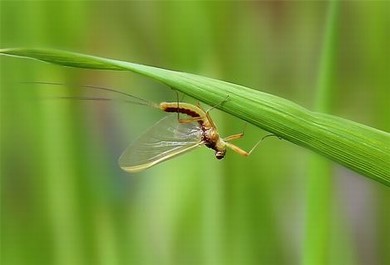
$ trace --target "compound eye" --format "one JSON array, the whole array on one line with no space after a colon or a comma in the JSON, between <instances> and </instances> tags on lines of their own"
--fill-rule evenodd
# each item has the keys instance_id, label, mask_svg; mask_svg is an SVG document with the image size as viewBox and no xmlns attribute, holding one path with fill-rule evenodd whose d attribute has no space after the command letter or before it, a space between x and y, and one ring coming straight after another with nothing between
<instances>
[{"instance_id":1,"label":"compound eye","mask_svg":"<svg viewBox=\"0 0 390 265\"><path fill-rule=\"evenodd\" d=\"M225 155L225 151L217 151L215 154L215 155L218 160L223 159Z\"/></svg>"}]
</instances>

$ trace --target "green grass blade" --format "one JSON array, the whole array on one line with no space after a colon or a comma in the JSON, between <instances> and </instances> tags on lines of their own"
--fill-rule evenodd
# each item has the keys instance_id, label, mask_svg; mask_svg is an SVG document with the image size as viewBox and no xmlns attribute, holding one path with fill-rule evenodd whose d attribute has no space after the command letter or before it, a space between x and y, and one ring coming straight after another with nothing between
<instances>
[{"instance_id":1,"label":"green grass blade","mask_svg":"<svg viewBox=\"0 0 390 265\"><path fill-rule=\"evenodd\" d=\"M288 100L242 86L201 76L132 63L63 51L42 49L4 49L0 50L0 54L32 58L47 62L65 66L93 69L132 71L160 81L171 87L210 105L216 105L225 99L229 94L229 100L218 108L248 122L298 145L305 147L325 156L363 175L390 186L390 134L355 122L330 115L310 111Z\"/></svg>"},{"instance_id":2,"label":"green grass blade","mask_svg":"<svg viewBox=\"0 0 390 265\"><path fill-rule=\"evenodd\" d=\"M307 184L306 193L307 194L306 205L305 237L304 241L302 265L321 264L329 264L332 259L332 248L331 237L333 226L332 226L333 190L332 185L334 180L331 178L332 166L328 161L317 155L311 155L309 162L309 173L306 180ZM337 39L339 27L339 20L340 2L336 0L329 2L326 19L325 27L323 33L323 37L321 53L318 70L318 75L316 91L315 109L320 112L329 112L331 108L332 104L333 95L338 95L337 91L333 91L332 86L332 82L335 71L335 63L337 56ZM337 241L341 241L340 238L345 238L344 234L341 232L337 234ZM342 251L348 250L351 245L344 245ZM336 225L340 225L339 221Z\"/></svg>"}]
</instances>

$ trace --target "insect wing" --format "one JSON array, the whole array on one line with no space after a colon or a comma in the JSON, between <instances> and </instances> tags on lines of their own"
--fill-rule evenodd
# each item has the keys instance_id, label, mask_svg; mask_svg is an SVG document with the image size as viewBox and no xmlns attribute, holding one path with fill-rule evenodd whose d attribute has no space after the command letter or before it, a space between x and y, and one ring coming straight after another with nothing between
<instances>
[{"instance_id":1,"label":"insect wing","mask_svg":"<svg viewBox=\"0 0 390 265\"><path fill-rule=\"evenodd\" d=\"M176 156L203 144L201 139L202 135L202 131L198 122L180 123L176 114L172 114L163 118L150 128L125 150L119 159L119 164L122 169L128 172L136 172L141 171L161 162Z\"/></svg>"}]
</instances>

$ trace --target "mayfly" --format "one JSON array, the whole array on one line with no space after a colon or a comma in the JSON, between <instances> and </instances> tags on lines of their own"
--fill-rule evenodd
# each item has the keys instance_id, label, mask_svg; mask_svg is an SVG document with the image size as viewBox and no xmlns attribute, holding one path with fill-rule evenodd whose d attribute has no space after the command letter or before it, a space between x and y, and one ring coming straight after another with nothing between
<instances>
[{"instance_id":1,"label":"mayfly","mask_svg":"<svg viewBox=\"0 0 390 265\"><path fill-rule=\"evenodd\" d=\"M125 171L133 173L147 169L157 164L204 145L205 146L215 151L215 156L218 160L224 158L227 148L232 150L243 156L249 156L251 153L265 137L264 137L248 152L229 142L243 137L244 133L239 133L223 138L219 134L216 126L209 113L209 110L204 110L199 103L195 105L189 103L179 102L168 102L154 103L127 93L112 89L102 87L90 86L82 86L87 88L91 88L108 91L127 96L131 100L124 100L125 102L144 105L159 109L170 114L160 120L150 128L131 144L127 148L122 154L119 159L119 166ZM92 97L59 97L61 98L87 100L114 100L110 98ZM57 83L43 83L47 84L60 85ZM180 114L185 117L179 117Z\"/></svg>"}]
</instances>

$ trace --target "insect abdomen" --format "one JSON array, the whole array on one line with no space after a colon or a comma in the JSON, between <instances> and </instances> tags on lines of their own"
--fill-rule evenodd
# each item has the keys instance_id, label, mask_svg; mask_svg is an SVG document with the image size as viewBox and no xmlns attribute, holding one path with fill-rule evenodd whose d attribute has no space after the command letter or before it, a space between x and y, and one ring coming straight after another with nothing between
<instances>
[{"instance_id":1,"label":"insect abdomen","mask_svg":"<svg viewBox=\"0 0 390 265\"><path fill-rule=\"evenodd\" d=\"M160 109L166 112L173 113L178 113L185 114L191 117L196 118L201 118L206 116L206 113L200 108L191 104L186 103L170 102L164 102L160 103Z\"/></svg>"}]
</instances>

